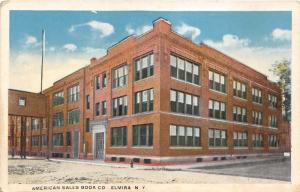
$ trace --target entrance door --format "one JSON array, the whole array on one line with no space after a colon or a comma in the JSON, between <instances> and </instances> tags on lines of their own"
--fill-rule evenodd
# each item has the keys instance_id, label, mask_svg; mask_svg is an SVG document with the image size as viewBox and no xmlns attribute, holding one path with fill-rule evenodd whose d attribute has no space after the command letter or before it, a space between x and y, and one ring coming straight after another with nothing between
<instances>
[{"instance_id":1,"label":"entrance door","mask_svg":"<svg viewBox=\"0 0 300 192\"><path fill-rule=\"evenodd\" d=\"M95 144L94 148L95 146L94 158L97 159L103 160L104 158L104 132L98 132L100 133L95 133Z\"/></svg>"},{"instance_id":2,"label":"entrance door","mask_svg":"<svg viewBox=\"0 0 300 192\"><path fill-rule=\"evenodd\" d=\"M74 152L73 150L74 154L74 159L78 159L79 157L79 131L74 131L74 137L73 141L74 147L73 145Z\"/></svg>"}]
</instances>

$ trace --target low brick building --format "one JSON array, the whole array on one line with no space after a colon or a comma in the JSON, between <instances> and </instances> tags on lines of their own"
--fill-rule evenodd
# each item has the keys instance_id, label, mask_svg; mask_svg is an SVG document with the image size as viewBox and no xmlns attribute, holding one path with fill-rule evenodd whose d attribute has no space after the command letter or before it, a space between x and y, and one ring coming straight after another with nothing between
<instances>
[{"instance_id":1,"label":"low brick building","mask_svg":"<svg viewBox=\"0 0 300 192\"><path fill-rule=\"evenodd\" d=\"M40 130L40 136L48 132L48 154L53 157L92 159L102 159L108 161L147 163L194 162L282 152L285 148L281 147L281 143L286 143L286 137L282 137L283 126L281 96L281 91L279 86L268 80L266 76L251 68L204 44L198 45L172 31L170 22L161 18L153 22L153 30L139 36L130 36L108 49L106 55L99 59L92 58L89 65L56 82L41 95L36 95L36 99L43 98L43 105L38 103L34 106L26 106L34 108L45 106L43 110L39 110L40 115L31 115L44 118L47 123L46 131ZM12 116L19 107L10 105ZM44 153L44 147L40 143L39 154ZM32 148L28 148L30 154L35 154ZM26 115L35 112L30 110Z\"/></svg>"}]
</instances>

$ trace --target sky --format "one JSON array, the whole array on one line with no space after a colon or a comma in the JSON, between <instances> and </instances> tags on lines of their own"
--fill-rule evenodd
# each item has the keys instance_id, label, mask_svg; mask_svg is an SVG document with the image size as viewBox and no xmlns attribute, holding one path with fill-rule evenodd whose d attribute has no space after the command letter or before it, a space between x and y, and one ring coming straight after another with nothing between
<instances>
[{"instance_id":1,"label":"sky","mask_svg":"<svg viewBox=\"0 0 300 192\"><path fill-rule=\"evenodd\" d=\"M10 71L9 88L35 92L40 90L40 77L42 29L46 30L46 50L44 64L44 88L49 87L56 81L84 66L88 65L92 57L100 58L105 55L108 48L129 35L140 35L152 29L153 21L162 17L172 22L172 30L198 44L202 42L267 75L270 80L274 81L278 80L269 70L276 61L291 58L291 12L274 11L257 12L251 11L235 12L231 11L221 12L213 11L207 12L199 11L130 11L29 11L14 10L10 12Z\"/></svg>"}]
</instances>

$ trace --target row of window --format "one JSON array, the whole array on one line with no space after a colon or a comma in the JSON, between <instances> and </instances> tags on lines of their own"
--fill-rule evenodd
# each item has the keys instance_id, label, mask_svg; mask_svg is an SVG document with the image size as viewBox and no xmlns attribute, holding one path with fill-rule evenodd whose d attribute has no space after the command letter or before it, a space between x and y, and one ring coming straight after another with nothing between
<instances>
[{"instance_id":1,"label":"row of window","mask_svg":"<svg viewBox=\"0 0 300 192\"><path fill-rule=\"evenodd\" d=\"M26 131L37 131L41 129L46 129L47 127L47 123L46 118L27 117L24 117L25 119ZM17 116L16 119L15 125L17 129L18 132L21 131L22 122L21 118L22 118L21 116Z\"/></svg>"},{"instance_id":2,"label":"row of window","mask_svg":"<svg viewBox=\"0 0 300 192\"><path fill-rule=\"evenodd\" d=\"M176 125L170 125L170 146L193 147L201 147L201 130L199 127L195 127ZM133 125L133 146L153 146L153 124L144 124L142 125ZM227 131L225 130L209 128L208 132L209 144L210 147L227 147ZM127 146L127 126L122 127L117 127L111 128L111 146ZM235 131L233 133L234 147L248 147L248 136L247 132L239 132ZM263 147L263 138L262 134L253 134L252 141L253 147ZM279 140L276 135L269 135L269 142L271 147L278 147Z\"/></svg>"},{"instance_id":3,"label":"row of window","mask_svg":"<svg viewBox=\"0 0 300 192\"><path fill-rule=\"evenodd\" d=\"M31 140L32 144L32 146L38 146L42 145L43 146L47 146L48 144L48 137L47 135L44 135L40 136L32 136Z\"/></svg>"},{"instance_id":4,"label":"row of window","mask_svg":"<svg viewBox=\"0 0 300 192\"><path fill-rule=\"evenodd\" d=\"M102 88L105 88L107 85L107 77L106 73L104 73L100 76L101 75L96 75L95 78L95 90L101 89L100 88L101 82L102 80Z\"/></svg>"},{"instance_id":5,"label":"row of window","mask_svg":"<svg viewBox=\"0 0 300 192\"><path fill-rule=\"evenodd\" d=\"M57 133L53 134L53 139L52 137L53 145L54 146L63 146L64 144L64 134L62 133ZM71 146L71 132L66 132L66 146Z\"/></svg>"},{"instance_id":6,"label":"row of window","mask_svg":"<svg viewBox=\"0 0 300 192\"><path fill-rule=\"evenodd\" d=\"M200 116L199 107L199 98L200 97L174 90L171 90L170 93L170 99L171 111L174 112L187 114Z\"/></svg>"},{"instance_id":7,"label":"row of window","mask_svg":"<svg viewBox=\"0 0 300 192\"><path fill-rule=\"evenodd\" d=\"M71 125L79 123L80 117L80 110L78 109L74 109L68 112L68 124ZM63 112L57 112L59 113L54 113L53 115L52 124L54 128L63 126L64 124L64 116Z\"/></svg>"}]
</instances>

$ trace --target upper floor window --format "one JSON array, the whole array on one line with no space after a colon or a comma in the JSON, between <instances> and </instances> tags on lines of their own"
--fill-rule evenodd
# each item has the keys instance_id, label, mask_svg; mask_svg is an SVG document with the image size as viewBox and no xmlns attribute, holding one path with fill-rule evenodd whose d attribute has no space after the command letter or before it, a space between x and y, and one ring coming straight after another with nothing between
<instances>
[{"instance_id":1,"label":"upper floor window","mask_svg":"<svg viewBox=\"0 0 300 192\"><path fill-rule=\"evenodd\" d=\"M226 119L226 104L222 102L214 100L209 100L209 117L215 118L218 119Z\"/></svg>"},{"instance_id":2,"label":"upper floor window","mask_svg":"<svg viewBox=\"0 0 300 192\"><path fill-rule=\"evenodd\" d=\"M269 135L268 139L269 137L269 146L272 147L278 147L279 146L279 142L278 137L277 135Z\"/></svg>"},{"instance_id":3,"label":"upper floor window","mask_svg":"<svg viewBox=\"0 0 300 192\"><path fill-rule=\"evenodd\" d=\"M102 101L102 115L105 115L107 112L107 102L106 101Z\"/></svg>"},{"instance_id":4,"label":"upper floor window","mask_svg":"<svg viewBox=\"0 0 300 192\"><path fill-rule=\"evenodd\" d=\"M170 57L171 72L171 76L177 79L181 80L198 85L200 84L200 69L199 65L183 59L179 57L172 55Z\"/></svg>"},{"instance_id":5,"label":"upper floor window","mask_svg":"<svg viewBox=\"0 0 300 192\"><path fill-rule=\"evenodd\" d=\"M96 90L100 89L100 75L96 75L95 78L95 88Z\"/></svg>"},{"instance_id":6,"label":"upper floor window","mask_svg":"<svg viewBox=\"0 0 300 192\"><path fill-rule=\"evenodd\" d=\"M171 111L174 112L183 113L193 115L199 115L199 97L178 91L174 90L170 90L170 99Z\"/></svg>"},{"instance_id":7,"label":"upper floor window","mask_svg":"<svg viewBox=\"0 0 300 192\"><path fill-rule=\"evenodd\" d=\"M261 105L262 101L262 93L260 89L256 88L252 88L252 101L258 103L260 103Z\"/></svg>"},{"instance_id":8,"label":"upper floor window","mask_svg":"<svg viewBox=\"0 0 300 192\"><path fill-rule=\"evenodd\" d=\"M58 105L64 104L64 91L63 90L56 93L54 93L53 98L53 106L57 106Z\"/></svg>"},{"instance_id":9,"label":"upper floor window","mask_svg":"<svg viewBox=\"0 0 300 192\"><path fill-rule=\"evenodd\" d=\"M151 54L144 56L135 60L135 80L137 81L141 79L147 78L148 77L153 76L154 72L154 56L152 52Z\"/></svg>"},{"instance_id":10,"label":"upper floor window","mask_svg":"<svg viewBox=\"0 0 300 192\"><path fill-rule=\"evenodd\" d=\"M252 111L252 115L253 123L254 124L262 125L262 112Z\"/></svg>"},{"instance_id":11,"label":"upper floor window","mask_svg":"<svg viewBox=\"0 0 300 192\"><path fill-rule=\"evenodd\" d=\"M86 109L89 110L90 108L90 96L88 95L86 95Z\"/></svg>"},{"instance_id":12,"label":"upper floor window","mask_svg":"<svg viewBox=\"0 0 300 192\"><path fill-rule=\"evenodd\" d=\"M138 113L148 111L153 111L154 99L154 93L153 89L147 89L149 90L145 90L138 92L135 93L135 113Z\"/></svg>"},{"instance_id":13,"label":"upper floor window","mask_svg":"<svg viewBox=\"0 0 300 192\"><path fill-rule=\"evenodd\" d=\"M95 105L95 110L96 116L99 116L100 114L100 104L98 101Z\"/></svg>"},{"instance_id":14,"label":"upper floor window","mask_svg":"<svg viewBox=\"0 0 300 192\"><path fill-rule=\"evenodd\" d=\"M234 121L243 122L247 122L247 110L248 109L237 106L234 106L233 109L233 119Z\"/></svg>"},{"instance_id":15,"label":"upper floor window","mask_svg":"<svg viewBox=\"0 0 300 192\"><path fill-rule=\"evenodd\" d=\"M268 94L268 98L269 106L275 108L277 107L277 97L274 95Z\"/></svg>"},{"instance_id":16,"label":"upper floor window","mask_svg":"<svg viewBox=\"0 0 300 192\"><path fill-rule=\"evenodd\" d=\"M107 75L108 74L104 73L102 75L102 86L104 89L107 85Z\"/></svg>"},{"instance_id":17,"label":"upper floor window","mask_svg":"<svg viewBox=\"0 0 300 192\"><path fill-rule=\"evenodd\" d=\"M90 119L88 118L86 118L85 126L86 132L89 132L90 130L90 126L89 128L90 124Z\"/></svg>"},{"instance_id":18,"label":"upper floor window","mask_svg":"<svg viewBox=\"0 0 300 192\"><path fill-rule=\"evenodd\" d=\"M66 145L69 146L71 145L71 132L67 131L69 132L66 132Z\"/></svg>"},{"instance_id":19,"label":"upper floor window","mask_svg":"<svg viewBox=\"0 0 300 192\"><path fill-rule=\"evenodd\" d=\"M19 106L26 106L26 97L19 97Z\"/></svg>"},{"instance_id":20,"label":"upper floor window","mask_svg":"<svg viewBox=\"0 0 300 192\"><path fill-rule=\"evenodd\" d=\"M239 97L245 99L247 98L246 84L242 83L238 81L234 80L233 83L233 95L237 97Z\"/></svg>"},{"instance_id":21,"label":"upper floor window","mask_svg":"<svg viewBox=\"0 0 300 192\"><path fill-rule=\"evenodd\" d=\"M213 71L209 71L209 88L220 92L226 93L226 79L225 75L223 75L219 73Z\"/></svg>"},{"instance_id":22,"label":"upper floor window","mask_svg":"<svg viewBox=\"0 0 300 192\"><path fill-rule=\"evenodd\" d=\"M277 117L274 115L270 115L269 118L269 126L272 127L277 127L278 126L277 121Z\"/></svg>"},{"instance_id":23,"label":"upper floor window","mask_svg":"<svg viewBox=\"0 0 300 192\"><path fill-rule=\"evenodd\" d=\"M128 66L126 65L122 65L122 66L117 68L113 70L113 88L121 87L127 85L128 79Z\"/></svg>"},{"instance_id":24,"label":"upper floor window","mask_svg":"<svg viewBox=\"0 0 300 192\"><path fill-rule=\"evenodd\" d=\"M126 146L127 144L127 127L125 126L123 127L117 127L111 128L111 146Z\"/></svg>"},{"instance_id":25,"label":"upper floor window","mask_svg":"<svg viewBox=\"0 0 300 192\"><path fill-rule=\"evenodd\" d=\"M237 147L247 147L248 145L247 132L236 132L235 130L234 135L234 146Z\"/></svg>"},{"instance_id":26,"label":"upper floor window","mask_svg":"<svg viewBox=\"0 0 300 192\"><path fill-rule=\"evenodd\" d=\"M76 85L69 88L69 102L75 102L79 100L80 92L80 86L78 85Z\"/></svg>"},{"instance_id":27,"label":"upper floor window","mask_svg":"<svg viewBox=\"0 0 300 192\"><path fill-rule=\"evenodd\" d=\"M55 113L53 116L53 127L59 127L63 126L64 122L64 116L63 112L57 112L59 113Z\"/></svg>"},{"instance_id":28,"label":"upper floor window","mask_svg":"<svg viewBox=\"0 0 300 192\"><path fill-rule=\"evenodd\" d=\"M133 128L133 146L152 146L153 144L153 124L143 124L141 125L134 125Z\"/></svg>"},{"instance_id":29,"label":"upper floor window","mask_svg":"<svg viewBox=\"0 0 300 192\"><path fill-rule=\"evenodd\" d=\"M195 127L183 126L170 125L170 145L173 146L184 146L197 147L201 146L200 128Z\"/></svg>"},{"instance_id":30,"label":"upper floor window","mask_svg":"<svg viewBox=\"0 0 300 192\"><path fill-rule=\"evenodd\" d=\"M128 107L127 100L127 96L121 96L123 97L114 98L113 101L113 116L118 116L127 115L127 105Z\"/></svg>"},{"instance_id":31,"label":"upper floor window","mask_svg":"<svg viewBox=\"0 0 300 192\"><path fill-rule=\"evenodd\" d=\"M263 135L262 134L254 133L252 136L252 141L253 147L263 147Z\"/></svg>"},{"instance_id":32,"label":"upper floor window","mask_svg":"<svg viewBox=\"0 0 300 192\"><path fill-rule=\"evenodd\" d=\"M32 130L32 131L36 131L36 130L40 129L41 125L41 122L39 118L32 118L31 124Z\"/></svg>"},{"instance_id":33,"label":"upper floor window","mask_svg":"<svg viewBox=\"0 0 300 192\"><path fill-rule=\"evenodd\" d=\"M226 147L227 145L227 132L226 130L214 129L209 128L209 133L208 131L209 137L209 146L212 147Z\"/></svg>"},{"instance_id":34,"label":"upper floor window","mask_svg":"<svg viewBox=\"0 0 300 192\"><path fill-rule=\"evenodd\" d=\"M79 123L80 111L79 109L74 109L68 112L68 124L72 125L75 124Z\"/></svg>"}]
</instances>

